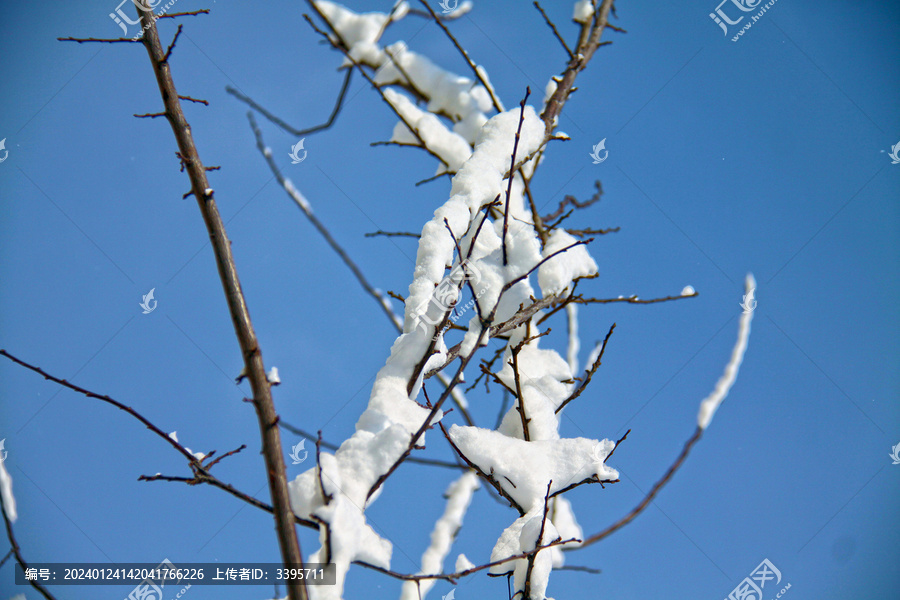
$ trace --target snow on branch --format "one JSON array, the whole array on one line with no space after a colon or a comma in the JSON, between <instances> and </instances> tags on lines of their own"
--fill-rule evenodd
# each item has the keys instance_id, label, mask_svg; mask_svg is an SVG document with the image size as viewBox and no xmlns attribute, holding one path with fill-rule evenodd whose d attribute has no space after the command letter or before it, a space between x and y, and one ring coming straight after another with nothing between
<instances>
[{"instance_id":1,"label":"snow on branch","mask_svg":"<svg viewBox=\"0 0 900 600\"><path fill-rule=\"evenodd\" d=\"M431 544L422 555L421 568L421 574L442 572L444 560L448 554L468 508L474 493L479 487L478 476L472 471L468 471L450 485L445 494L447 501L445 510L440 519L436 522L431 535ZM423 600L434 584L436 580L425 580L420 582L405 582L402 587L401 600Z\"/></svg>"},{"instance_id":2,"label":"snow on branch","mask_svg":"<svg viewBox=\"0 0 900 600\"><path fill-rule=\"evenodd\" d=\"M718 381L712 393L702 401L698 414L698 427L705 430L711 421L719 405L723 402L735 381L747 347L750 333L750 326L755 306L752 296L756 287L756 283L752 274L747 274L745 282L745 299L750 297L754 308L746 307L740 318L738 338L732 352L731 358L722 376Z\"/></svg>"}]
</instances>

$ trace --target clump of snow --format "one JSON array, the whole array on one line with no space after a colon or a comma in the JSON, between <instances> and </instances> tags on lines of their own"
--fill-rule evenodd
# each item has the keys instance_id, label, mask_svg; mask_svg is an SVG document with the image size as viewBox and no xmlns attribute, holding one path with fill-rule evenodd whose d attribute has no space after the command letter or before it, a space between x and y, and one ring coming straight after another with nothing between
<instances>
[{"instance_id":1,"label":"clump of snow","mask_svg":"<svg viewBox=\"0 0 900 600\"><path fill-rule=\"evenodd\" d=\"M591 0L578 0L575 4L573 14L573 20L580 23L587 23L592 19L594 12L592 2Z\"/></svg>"},{"instance_id":2,"label":"clump of snow","mask_svg":"<svg viewBox=\"0 0 900 600\"><path fill-rule=\"evenodd\" d=\"M5 467L5 461L0 461L0 497L2 501L4 511L8 520L13 524L17 519L17 511L15 498L12 489L12 479Z\"/></svg>"},{"instance_id":3,"label":"clump of snow","mask_svg":"<svg viewBox=\"0 0 900 600\"><path fill-rule=\"evenodd\" d=\"M174 441L174 442L179 443L177 435L177 431L174 431L170 433L169 432L168 437Z\"/></svg>"},{"instance_id":4,"label":"clump of snow","mask_svg":"<svg viewBox=\"0 0 900 600\"><path fill-rule=\"evenodd\" d=\"M618 478L618 472L604 464L603 460L613 450L614 442L607 440L600 441L583 438L569 438L526 442L496 431L475 427L462 427L454 424L450 429L450 437L464 455L486 473L494 472L494 477L507 494L526 511L542 507L548 483L552 480L551 494L573 484L595 476L601 480Z\"/></svg>"},{"instance_id":5,"label":"clump of snow","mask_svg":"<svg viewBox=\"0 0 900 600\"><path fill-rule=\"evenodd\" d=\"M698 414L698 426L702 429L706 429L711 421L719 405L723 402L735 381L747 347L750 333L750 326L754 310L743 312L740 318L738 338L732 352L731 358L724 371L710 395L702 401ZM748 274L745 281L745 293L750 294L756 287L756 283L752 274Z\"/></svg>"},{"instance_id":6,"label":"clump of snow","mask_svg":"<svg viewBox=\"0 0 900 600\"><path fill-rule=\"evenodd\" d=\"M455 572L459 573L475 567L475 564L468 559L465 554L462 553L458 555L455 565Z\"/></svg>"},{"instance_id":7,"label":"clump of snow","mask_svg":"<svg viewBox=\"0 0 900 600\"><path fill-rule=\"evenodd\" d=\"M390 141L405 144L419 144L419 137L431 151L447 164L446 169L455 173L471 154L471 148L466 139L456 133L452 132L432 113L423 111L417 107L404 95L388 87L384 92L385 98L405 120L397 123ZM411 132L409 127L415 128L415 133Z\"/></svg>"},{"instance_id":8,"label":"clump of snow","mask_svg":"<svg viewBox=\"0 0 900 600\"><path fill-rule=\"evenodd\" d=\"M681 293L682 296L690 296L696 294L695 290L692 286L688 285L683 288L683 289Z\"/></svg>"},{"instance_id":9,"label":"clump of snow","mask_svg":"<svg viewBox=\"0 0 900 600\"><path fill-rule=\"evenodd\" d=\"M569 286L575 278L593 275L597 273L597 265L588 252L586 246L582 244L554 256L540 266L538 279L542 293L546 296L556 293L560 293ZM551 235L543 250L543 256L547 257L577 242L575 238L563 229L556 229Z\"/></svg>"},{"instance_id":10,"label":"clump of snow","mask_svg":"<svg viewBox=\"0 0 900 600\"><path fill-rule=\"evenodd\" d=\"M268 382L272 385L279 385L281 382L278 371L277 367L273 366L267 374L267 378Z\"/></svg>"},{"instance_id":11,"label":"clump of snow","mask_svg":"<svg viewBox=\"0 0 900 600\"><path fill-rule=\"evenodd\" d=\"M390 18L387 14L374 12L372 13L358 14L339 5L325 0L316 0L314 4L348 47L350 56L355 60L364 62L377 61L381 58L381 51L377 42L385 26Z\"/></svg>"}]
</instances>

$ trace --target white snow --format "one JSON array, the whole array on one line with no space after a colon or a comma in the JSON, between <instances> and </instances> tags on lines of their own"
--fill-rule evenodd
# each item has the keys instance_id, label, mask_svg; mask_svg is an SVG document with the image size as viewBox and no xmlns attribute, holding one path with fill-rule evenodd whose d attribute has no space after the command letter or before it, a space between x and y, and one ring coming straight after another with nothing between
<instances>
[{"instance_id":1,"label":"white snow","mask_svg":"<svg viewBox=\"0 0 900 600\"><path fill-rule=\"evenodd\" d=\"M692 286L688 285L683 288L683 289L681 293L682 296L690 296L696 294L695 290Z\"/></svg>"},{"instance_id":2,"label":"white snow","mask_svg":"<svg viewBox=\"0 0 900 600\"><path fill-rule=\"evenodd\" d=\"M267 374L267 379L270 384L275 385L279 385L281 382L278 371L277 367L273 366Z\"/></svg>"},{"instance_id":3,"label":"white snow","mask_svg":"<svg viewBox=\"0 0 900 600\"><path fill-rule=\"evenodd\" d=\"M174 431L170 433L169 432L168 437L174 441L174 442L179 443L177 435L177 431Z\"/></svg>"},{"instance_id":4,"label":"white snow","mask_svg":"<svg viewBox=\"0 0 900 600\"><path fill-rule=\"evenodd\" d=\"M300 191L296 188L290 179L286 178L284 180L283 187L290 196L307 215L311 215L313 212L310 204Z\"/></svg>"},{"instance_id":5,"label":"white snow","mask_svg":"<svg viewBox=\"0 0 900 600\"><path fill-rule=\"evenodd\" d=\"M478 477L474 471L468 471L450 485L446 492L447 504L442 517L436 522L431 535L431 544L422 555L421 568L419 574L434 574L442 572L444 559L448 555L457 532L462 525L463 518L471 501L473 493L478 489L479 485ZM419 585L412 581L404 582L401 592L401 600L423 600L436 582L434 579L420 581Z\"/></svg>"},{"instance_id":6,"label":"white snow","mask_svg":"<svg viewBox=\"0 0 900 600\"><path fill-rule=\"evenodd\" d=\"M570 372L574 374L578 369L578 355L580 348L580 339L578 333L578 312L577 305L569 303L566 307L566 312L568 324L568 335L567 360Z\"/></svg>"},{"instance_id":7,"label":"white snow","mask_svg":"<svg viewBox=\"0 0 900 600\"><path fill-rule=\"evenodd\" d=\"M457 558L454 571L458 573L472 568L477 566L469 560L465 554L460 553Z\"/></svg>"},{"instance_id":8,"label":"white snow","mask_svg":"<svg viewBox=\"0 0 900 600\"><path fill-rule=\"evenodd\" d=\"M750 333L750 325L754 311L746 311L741 314L739 325L738 339L733 349L730 360L711 394L702 401L698 414L698 426L702 429L706 429L720 404L723 402L735 381L747 347ZM753 274L748 274L745 281L745 289L747 294L757 287Z\"/></svg>"},{"instance_id":9,"label":"white snow","mask_svg":"<svg viewBox=\"0 0 900 600\"><path fill-rule=\"evenodd\" d=\"M381 52L377 42L390 16L383 13L372 13L358 14L337 4L323 0L318 0L313 3L331 25L338 33L343 41L350 49L349 54L356 61L368 62L380 60Z\"/></svg>"},{"instance_id":10,"label":"white snow","mask_svg":"<svg viewBox=\"0 0 900 600\"><path fill-rule=\"evenodd\" d=\"M593 6L591 0L578 0L575 4L573 14L573 20L580 23L587 23L593 16Z\"/></svg>"},{"instance_id":11,"label":"white snow","mask_svg":"<svg viewBox=\"0 0 900 600\"><path fill-rule=\"evenodd\" d=\"M0 461L0 497L2 500L4 511L10 522L13 523L17 520L17 511L15 498L12 489L12 479L5 467L5 461Z\"/></svg>"},{"instance_id":12,"label":"white snow","mask_svg":"<svg viewBox=\"0 0 900 600\"><path fill-rule=\"evenodd\" d=\"M471 148L468 142L462 136L447 129L436 115L423 111L417 107L404 95L388 87L384 92L386 100L393 106L406 122L398 122L395 127L390 141L406 144L420 144L419 140L410 130L406 123L413 127L418 135L430 150L446 163L446 170L455 173L471 154Z\"/></svg>"},{"instance_id":13,"label":"white snow","mask_svg":"<svg viewBox=\"0 0 900 600\"><path fill-rule=\"evenodd\" d=\"M582 244L551 258L540 267L538 281L544 296L556 293L560 293L569 286L574 278L593 275L597 273L597 265L586 249L586 245ZM543 250L543 256L546 257L579 241L563 229L556 229L551 235Z\"/></svg>"},{"instance_id":14,"label":"white snow","mask_svg":"<svg viewBox=\"0 0 900 600\"><path fill-rule=\"evenodd\" d=\"M493 471L495 478L506 493L527 511L542 507L548 483L552 479L551 494L565 487L596 475L601 480L618 478L618 472L601 462L613 450L614 442L607 440L600 441L583 438L569 438L528 442L505 435L501 432L475 427L464 427L452 425L449 432L451 438L464 455L486 473ZM599 443L599 453L593 450Z\"/></svg>"}]
</instances>

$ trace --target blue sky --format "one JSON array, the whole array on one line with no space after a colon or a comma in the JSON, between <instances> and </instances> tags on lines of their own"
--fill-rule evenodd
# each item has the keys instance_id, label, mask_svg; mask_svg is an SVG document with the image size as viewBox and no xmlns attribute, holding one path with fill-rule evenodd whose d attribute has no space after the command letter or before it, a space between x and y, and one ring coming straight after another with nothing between
<instances>
[{"instance_id":1,"label":"blue sky","mask_svg":"<svg viewBox=\"0 0 900 600\"><path fill-rule=\"evenodd\" d=\"M789 598L896 598L900 592L900 539L896 534L900 468L887 456L900 441L898 280L900 171L887 154L900 139L899 5L895 3L780 0L735 43L708 16L717 3L619 3L617 24L629 31L598 51L559 123L573 140L553 146L532 187L547 213L567 194L586 199L600 179L604 200L574 217L578 225L623 228L591 246L602 275L585 288L596 297L669 295L690 284L701 293L696 299L648 306L602 305L581 310L582 360L614 321L618 325L591 389L565 410L562 435L616 438L633 429L613 459L623 481L606 489L580 488L569 494L585 533L598 531L628 512L664 472L694 429L697 407L719 377L735 340L744 273L756 274L758 303L749 348L737 384L683 468L642 517L600 544L567 556L570 564L601 568L602 574L555 572L548 594L561 598L723 598L766 557L781 571ZM261 499L267 496L255 417L234 380L242 364L200 215L173 153L176 147L168 124L130 116L160 110L158 91L143 47L57 43L57 36L115 37L114 1L0 3L1 136L9 153L0 168L0 347L71 381L129 404L196 451L248 449L216 466L220 478ZM325 120L340 86L339 59L303 22L304 2L224 3L179 0L174 10L213 9L210 16L188 18L171 64L178 92L210 100L210 107L185 107L201 157L223 169L211 175L266 363L282 372L275 402L284 420L337 442L349 436L395 335L388 321L272 178L253 141L244 106L223 91L235 86L299 128ZM188 475L182 459L130 416L57 386L5 360L0 363L0 429L21 515L14 528L26 559L38 562L258 562L279 559L271 518L212 488L136 481L140 474ZM336 126L306 138L307 160L292 166L288 153L297 140L263 121L263 133L281 166L376 286L406 294L415 258L415 240L363 237L378 229L416 232L447 197L448 180L413 186L435 172L433 159L412 149L369 146L390 136L395 117L357 76ZM549 77L564 69L564 54L529 2L481 2L451 27L511 107L530 85L538 101ZM407 464L368 512L370 522L395 544L393 568L415 572L452 473ZM515 513L478 491L454 549L480 564ZM433 25L413 16L387 32L446 67L465 73L457 53ZM397 598L400 583L357 567L348 579L346 598ZM506 597L506 581L477 575L458 584L456 598ZM187 598L269 598L272 588L193 588ZM58 598L125 598L130 588L52 587ZM501 397L469 393L477 422L493 425ZM0 599L34 591L16 586L9 562L0 571ZM545 6L570 40L570 1ZM451 458L447 444L432 434L426 455ZM595 166L587 153L603 137L610 158ZM145 316L137 304L152 287L159 307ZM357 10L387 10L389 2L347 2ZM318 547L314 531L299 531L306 554ZM429 597L445 596L453 586L440 582ZM164 41L175 32L170 20L160 27ZM291 479L309 466L288 464Z\"/></svg>"}]
</instances>

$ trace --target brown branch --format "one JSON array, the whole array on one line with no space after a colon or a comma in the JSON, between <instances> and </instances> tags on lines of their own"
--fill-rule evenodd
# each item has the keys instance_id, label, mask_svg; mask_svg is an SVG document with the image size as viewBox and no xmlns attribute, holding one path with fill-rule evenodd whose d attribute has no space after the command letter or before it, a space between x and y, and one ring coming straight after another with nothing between
<instances>
[{"instance_id":1,"label":"brown branch","mask_svg":"<svg viewBox=\"0 0 900 600\"><path fill-rule=\"evenodd\" d=\"M332 36L317 26L308 15L304 14L304 18L315 32L324 37L335 49L339 50L377 92L398 118L409 130L421 144L422 148L448 169L450 165L440 156L428 147L418 130L409 123L403 115L386 97L383 90L365 70L362 64L351 56L346 43L334 27L321 12L312 0L308 0L308 3L319 16L329 27L332 31Z\"/></svg>"},{"instance_id":2,"label":"brown branch","mask_svg":"<svg viewBox=\"0 0 900 600\"><path fill-rule=\"evenodd\" d=\"M12 355L5 350L0 349L0 354L20 365L39 374L46 379L79 393L87 397L98 399L114 406L131 415L188 459L194 477L174 477L158 475L138 477L139 481L174 481L187 483L193 485L204 483L219 488L248 503L271 513L272 507L240 491L210 474L209 469L223 459L240 451L247 446L242 446L225 454L205 465L184 447L134 409L121 403L106 395L101 395L49 374L40 368L30 364ZM297 522L306 526L316 527L315 523L296 517ZM211 458L212 452L205 458Z\"/></svg>"},{"instance_id":3,"label":"brown branch","mask_svg":"<svg viewBox=\"0 0 900 600\"><path fill-rule=\"evenodd\" d=\"M166 116L166 112L159 112L157 113L132 114L135 118L157 118Z\"/></svg>"},{"instance_id":4,"label":"brown branch","mask_svg":"<svg viewBox=\"0 0 900 600\"><path fill-rule=\"evenodd\" d=\"M207 9L201 9L193 11L173 13L169 13L162 15L157 16L159 19L170 18L175 18L185 16L195 16L203 14L209 14L211 10Z\"/></svg>"},{"instance_id":5,"label":"brown branch","mask_svg":"<svg viewBox=\"0 0 900 600\"><path fill-rule=\"evenodd\" d=\"M181 34L183 29L183 25L179 24L176 31L172 41L169 45L161 61L162 62L168 62L169 59Z\"/></svg>"},{"instance_id":6,"label":"brown branch","mask_svg":"<svg viewBox=\"0 0 900 600\"><path fill-rule=\"evenodd\" d=\"M613 448L609 453L603 460L604 464L612 457L615 451L618 447L627 437L630 434L631 430L630 428L619 440L617 440Z\"/></svg>"},{"instance_id":7,"label":"brown branch","mask_svg":"<svg viewBox=\"0 0 900 600\"><path fill-rule=\"evenodd\" d=\"M535 313L556 303L560 299L554 294L552 294L540 300L536 300L529 306L521 309L507 321L496 325L491 326L490 338L495 338L516 328L529 320ZM457 358L461 349L461 343L450 348L447 352L447 358L443 364L426 373L425 378L429 378L437 374Z\"/></svg>"},{"instance_id":8,"label":"brown branch","mask_svg":"<svg viewBox=\"0 0 900 600\"><path fill-rule=\"evenodd\" d=\"M392 237L405 237L420 238L420 234L413 233L409 232L386 232L381 230L377 230L379 231L364 234L364 237L375 237L379 236Z\"/></svg>"},{"instance_id":9,"label":"brown branch","mask_svg":"<svg viewBox=\"0 0 900 600\"><path fill-rule=\"evenodd\" d=\"M67 37L63 38L61 37L56 39L59 41L71 41L79 43L97 42L102 43L138 43L143 41L139 39L121 38L109 38L105 39L101 38L81 38Z\"/></svg>"},{"instance_id":10,"label":"brown branch","mask_svg":"<svg viewBox=\"0 0 900 600\"><path fill-rule=\"evenodd\" d=\"M621 302L633 304L650 304L683 299L696 297L700 294L695 291L694 293L685 295L675 295L651 299L641 299L635 295L627 297L612 298L604 299L592 298L574 297L572 300L573 303L582 304L588 304L592 303L601 304L614 303Z\"/></svg>"},{"instance_id":11,"label":"brown branch","mask_svg":"<svg viewBox=\"0 0 900 600\"><path fill-rule=\"evenodd\" d=\"M272 506L255 498L208 474L187 478L188 477L168 476L158 474L150 476L143 475L138 478L139 481L145 481L149 482L156 481L176 482L187 483L188 485L207 484L214 486L255 507L272 514L273 510ZM299 525L318 530L318 525L314 522L294 515L294 521Z\"/></svg>"},{"instance_id":12,"label":"brown branch","mask_svg":"<svg viewBox=\"0 0 900 600\"><path fill-rule=\"evenodd\" d=\"M262 356L239 280L229 240L215 201L208 191L210 187L189 126L184 116L170 70L165 58L152 12L137 7L145 33L142 39L153 67L161 96L166 107L167 116L186 166L194 194L208 231L236 335L238 339L253 394L253 405L256 410L275 522L283 564L302 567L303 561L289 498L280 434L277 424L277 417ZM289 600L304 600L308 597L304 581L287 583Z\"/></svg>"},{"instance_id":13,"label":"brown branch","mask_svg":"<svg viewBox=\"0 0 900 600\"><path fill-rule=\"evenodd\" d=\"M578 482L569 485L551 494L551 497L555 497L582 485L591 484L599 484L604 488L605 488L604 484L609 484L620 483L619 479L612 480L608 479L600 480L598 476L595 473L594 475Z\"/></svg>"},{"instance_id":14,"label":"brown branch","mask_svg":"<svg viewBox=\"0 0 900 600\"><path fill-rule=\"evenodd\" d=\"M593 375L600 366L607 343L613 332L617 323L613 323L608 332L604 340L599 354L591 367L587 369L584 381L558 406L554 412L557 414L569 403L578 397L586 388L590 382Z\"/></svg>"},{"instance_id":15,"label":"brown branch","mask_svg":"<svg viewBox=\"0 0 900 600\"><path fill-rule=\"evenodd\" d=\"M413 184L417 187L424 184L434 181L443 177L451 177L455 174L453 173L445 171L424 179L423 179Z\"/></svg>"},{"instance_id":16,"label":"brown branch","mask_svg":"<svg viewBox=\"0 0 900 600\"><path fill-rule=\"evenodd\" d=\"M682 451L676 460L640 503L629 513L621 519L604 530L587 538L576 548L571 548L571 550L582 548L602 540L629 523L641 513L653 500L659 492L669 481L687 457L693 447L701 437L703 430L698 427L685 445Z\"/></svg>"},{"instance_id":17,"label":"brown branch","mask_svg":"<svg viewBox=\"0 0 900 600\"><path fill-rule=\"evenodd\" d=\"M474 573L516 560L526 559L533 554L552 547L581 542L576 538L571 538L567 540L559 539L542 546L538 546L531 550L461 571L453 573L445 574L411 575L399 573L360 561L354 561L354 564L358 564L392 577L406 581L417 581L431 579L438 579L447 581L455 584L458 579L465 577ZM499 576L493 575L489 574L489 576Z\"/></svg>"},{"instance_id":18,"label":"brown branch","mask_svg":"<svg viewBox=\"0 0 900 600\"><path fill-rule=\"evenodd\" d=\"M243 443L242 445L235 449L227 452L214 460L206 464L205 468L208 470L212 468L216 464L224 459L228 457L236 454L247 448ZM213 451L206 455L206 458L211 458L215 451Z\"/></svg>"},{"instance_id":19,"label":"brown branch","mask_svg":"<svg viewBox=\"0 0 900 600\"><path fill-rule=\"evenodd\" d=\"M530 435L528 425L530 419L527 418L524 403L525 401L521 386L517 357L525 340L521 343L516 345L511 351L512 359L509 363L513 370L514 380L516 391L516 408L519 413L523 432L523 439L530 442Z\"/></svg>"},{"instance_id":20,"label":"brown branch","mask_svg":"<svg viewBox=\"0 0 900 600\"><path fill-rule=\"evenodd\" d=\"M196 99L192 97L184 95L179 95L178 98L184 100L189 101L195 103L199 103L208 106L209 102L205 100L201 99ZM208 168L206 170L214 170L214 168Z\"/></svg>"},{"instance_id":21,"label":"brown branch","mask_svg":"<svg viewBox=\"0 0 900 600\"><path fill-rule=\"evenodd\" d=\"M573 236L582 237L589 235L603 235L620 231L620 227L611 227L613 228L597 229L588 228L584 229L566 229L565 231Z\"/></svg>"},{"instance_id":22,"label":"brown branch","mask_svg":"<svg viewBox=\"0 0 900 600\"><path fill-rule=\"evenodd\" d=\"M342 108L351 79L353 70L348 68L331 114L325 123L305 129L295 129L284 121L261 106L252 99L234 88L230 86L226 86L226 91L258 112L285 131L299 137L303 136L330 128L333 124Z\"/></svg>"},{"instance_id":23,"label":"brown branch","mask_svg":"<svg viewBox=\"0 0 900 600\"><path fill-rule=\"evenodd\" d=\"M602 186L600 181L595 181L595 189L597 190L592 197L587 200L580 202L573 196L567 194L560 203L556 211L543 217L544 222L550 221L557 218L562 215L566 207L570 205L578 209L583 209L588 207L601 200L603 193ZM557 222L554 226L559 225Z\"/></svg>"},{"instance_id":24,"label":"brown branch","mask_svg":"<svg viewBox=\"0 0 900 600\"><path fill-rule=\"evenodd\" d=\"M0 349L0 355L4 356L16 363L42 376L46 379L79 393L87 397L97 399L112 405L121 410L127 412L168 443L192 463L199 466L199 460L194 456L183 446L131 407L113 399L107 395L101 395L54 376L37 367L22 360L11 354L4 349Z\"/></svg>"},{"instance_id":25,"label":"brown branch","mask_svg":"<svg viewBox=\"0 0 900 600\"><path fill-rule=\"evenodd\" d=\"M578 245L589 243L591 239L581 242L577 242L560 250L555 252L539 261L532 269L508 282L501 289L495 303L487 317L481 319L481 328L470 353L461 359L460 364L451 380L439 399L434 405L418 430L412 436L406 449L387 471L380 476L370 489L367 495L367 499L371 497L386 480L403 462L417 445L418 441L427 429L431 427L431 423L446 400L452 393L456 385L460 382L465 369L481 345L486 333L492 329L489 324L492 323L504 294L515 285L526 278L542 264L551 258ZM486 217L484 218L476 231L475 236L477 236Z\"/></svg>"},{"instance_id":26,"label":"brown branch","mask_svg":"<svg viewBox=\"0 0 900 600\"><path fill-rule=\"evenodd\" d=\"M468 392L474 389L481 380L487 375L493 375L490 369L499 357L502 355L506 348L506 346L500 346L495 351L493 357L489 360L481 359L480 368L481 372L471 385L464 391ZM485 378L485 384L486 392L490 393L487 381Z\"/></svg>"}]
</instances>

